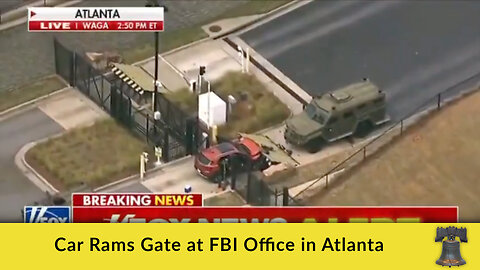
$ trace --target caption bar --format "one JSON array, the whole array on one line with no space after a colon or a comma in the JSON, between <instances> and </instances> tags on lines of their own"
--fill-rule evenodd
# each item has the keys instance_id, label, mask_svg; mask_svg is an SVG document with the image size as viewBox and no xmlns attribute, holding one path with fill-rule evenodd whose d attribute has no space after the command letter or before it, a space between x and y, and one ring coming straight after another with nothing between
<instances>
[{"instance_id":1,"label":"caption bar","mask_svg":"<svg viewBox=\"0 0 480 270\"><path fill-rule=\"evenodd\" d=\"M406 223L415 223L458 222L458 207L452 207L325 207L128 207L77 207L73 206L73 222L78 223L192 223L356 223L383 223L387 222Z\"/></svg>"},{"instance_id":2,"label":"caption bar","mask_svg":"<svg viewBox=\"0 0 480 270\"><path fill-rule=\"evenodd\" d=\"M81 31L90 32L153 32L164 31L164 11L163 7L140 7L118 8L104 8L100 7L96 8L62 7L33 7L28 9L28 31L33 32L77 32Z\"/></svg>"}]
</instances>

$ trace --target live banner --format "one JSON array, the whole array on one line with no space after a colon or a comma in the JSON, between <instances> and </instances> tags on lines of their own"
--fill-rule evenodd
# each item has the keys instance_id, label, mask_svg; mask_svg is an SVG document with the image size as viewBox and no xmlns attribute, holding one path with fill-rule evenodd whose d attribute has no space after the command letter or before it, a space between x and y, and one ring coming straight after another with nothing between
<instances>
[{"instance_id":1,"label":"live banner","mask_svg":"<svg viewBox=\"0 0 480 270\"><path fill-rule=\"evenodd\" d=\"M446 263L465 263L458 269L480 269L480 224L442 223L373 223L354 224L350 223L282 224L151 224L104 224L71 223L67 224L27 224L0 224L2 269L144 269L148 268L169 269L285 269L442 269L437 263L442 253L442 245L456 243L458 253L454 259L440 261Z\"/></svg>"}]
</instances>

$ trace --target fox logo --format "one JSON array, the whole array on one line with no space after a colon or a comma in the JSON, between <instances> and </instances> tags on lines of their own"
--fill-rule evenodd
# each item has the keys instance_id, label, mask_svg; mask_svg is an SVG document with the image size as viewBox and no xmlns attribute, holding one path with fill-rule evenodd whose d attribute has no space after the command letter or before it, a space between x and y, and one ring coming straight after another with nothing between
<instances>
[{"instance_id":1,"label":"fox logo","mask_svg":"<svg viewBox=\"0 0 480 270\"><path fill-rule=\"evenodd\" d=\"M24 211L24 222L27 223L71 223L71 212L70 207L66 206L25 206Z\"/></svg>"}]
</instances>

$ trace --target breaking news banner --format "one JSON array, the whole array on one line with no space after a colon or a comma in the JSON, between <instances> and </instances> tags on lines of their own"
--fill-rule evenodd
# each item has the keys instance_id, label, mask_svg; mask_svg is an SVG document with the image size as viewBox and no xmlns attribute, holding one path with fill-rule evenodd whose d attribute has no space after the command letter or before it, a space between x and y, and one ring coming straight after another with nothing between
<instances>
[{"instance_id":1,"label":"breaking news banner","mask_svg":"<svg viewBox=\"0 0 480 270\"><path fill-rule=\"evenodd\" d=\"M26 206L24 210L24 223L66 223L70 222L79 223L389 223L432 223L445 222L454 223L458 222L458 207L415 206L403 207L268 207L203 207L203 194L163 194L141 193L72 193L72 207L66 206Z\"/></svg>"},{"instance_id":2,"label":"breaking news banner","mask_svg":"<svg viewBox=\"0 0 480 270\"><path fill-rule=\"evenodd\" d=\"M399 223L432 223L445 222L454 223L458 222L458 207L452 207L140 207L79 207L73 206L73 223L80 223L207 223L386 223L390 222Z\"/></svg>"},{"instance_id":3,"label":"breaking news banner","mask_svg":"<svg viewBox=\"0 0 480 270\"><path fill-rule=\"evenodd\" d=\"M326 269L441 269L441 266L459 266L463 269L480 269L480 224L438 223L407 223L339 224L302 224L177 224L173 226L164 224L71 224L67 226L60 224L0 224L2 264L2 269L49 269L64 266L70 269L135 269L156 267L164 269L193 267L197 269L303 269L307 268Z\"/></svg>"},{"instance_id":4,"label":"breaking news banner","mask_svg":"<svg viewBox=\"0 0 480 270\"><path fill-rule=\"evenodd\" d=\"M163 7L119 7L117 8L107 7L32 7L28 9L28 31L33 32L133 32L158 32L164 30L164 11Z\"/></svg>"}]
</instances>

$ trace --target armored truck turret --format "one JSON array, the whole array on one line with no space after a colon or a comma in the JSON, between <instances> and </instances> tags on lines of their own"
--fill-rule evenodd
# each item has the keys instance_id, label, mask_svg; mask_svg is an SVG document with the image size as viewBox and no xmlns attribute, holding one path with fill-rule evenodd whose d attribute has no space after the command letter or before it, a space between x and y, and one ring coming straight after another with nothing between
<instances>
[{"instance_id":1,"label":"armored truck turret","mask_svg":"<svg viewBox=\"0 0 480 270\"><path fill-rule=\"evenodd\" d=\"M367 135L376 127L390 120L386 112L386 95L376 85L365 79L363 82L355 83L312 99L310 103L306 105L301 113L293 116L286 121L286 128L284 136L288 143L306 148L310 152L317 152L324 145L350 136L363 137Z\"/></svg>"}]
</instances>

